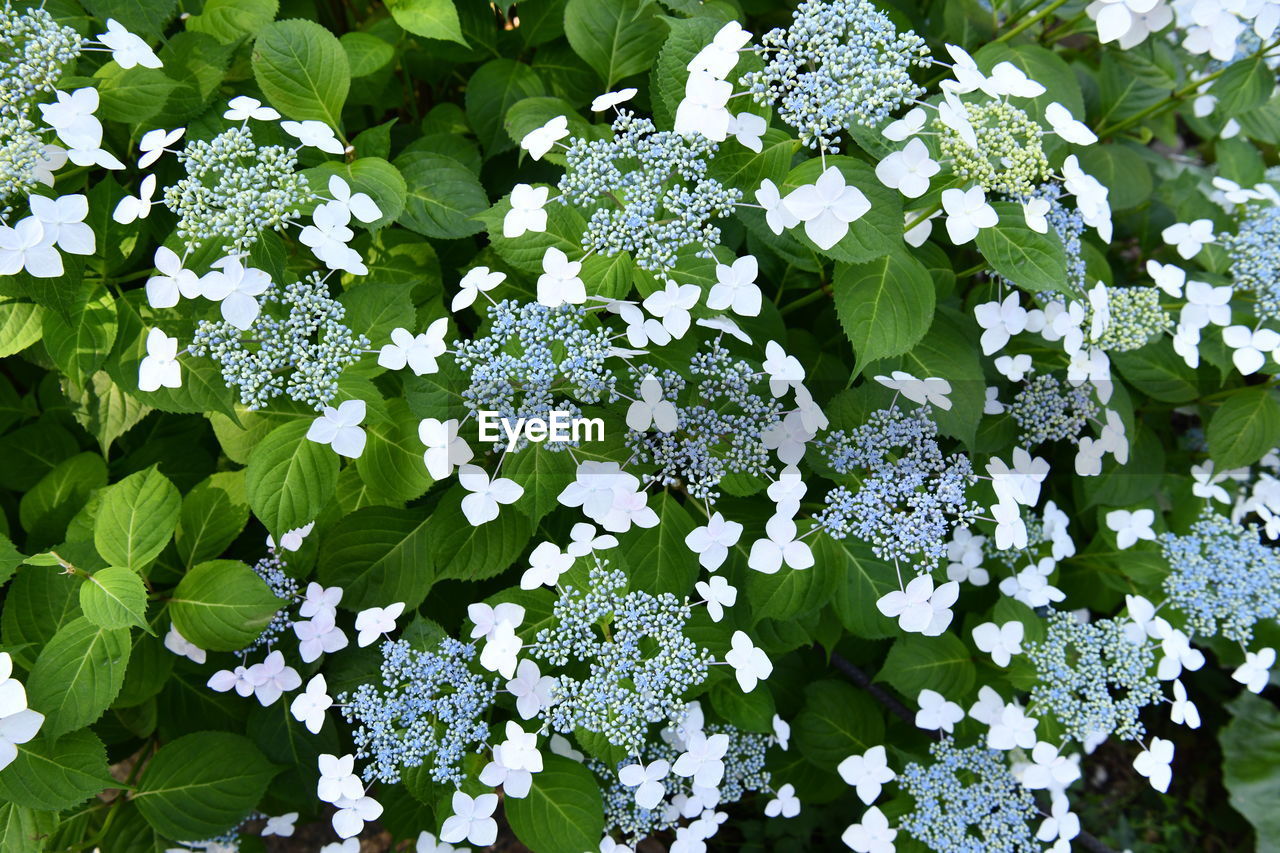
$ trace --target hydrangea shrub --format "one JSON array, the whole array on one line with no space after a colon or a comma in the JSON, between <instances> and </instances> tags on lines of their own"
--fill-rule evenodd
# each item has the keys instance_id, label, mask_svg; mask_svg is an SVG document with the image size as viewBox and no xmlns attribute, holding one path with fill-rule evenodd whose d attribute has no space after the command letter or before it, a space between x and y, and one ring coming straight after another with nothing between
<instances>
[{"instance_id":1,"label":"hydrangea shrub","mask_svg":"<svg viewBox=\"0 0 1280 853\"><path fill-rule=\"evenodd\" d=\"M0 853L285 850L476 850L517 843L534 853L742 850L964 851L1181 850L1199 846L1221 822L1227 843L1277 849L1280 719L1269 687L1280 635L1280 171L1280 3L1209 0L802 0L524 0L314 4L268 0L3 0L0 30Z\"/></svg>"}]
</instances>

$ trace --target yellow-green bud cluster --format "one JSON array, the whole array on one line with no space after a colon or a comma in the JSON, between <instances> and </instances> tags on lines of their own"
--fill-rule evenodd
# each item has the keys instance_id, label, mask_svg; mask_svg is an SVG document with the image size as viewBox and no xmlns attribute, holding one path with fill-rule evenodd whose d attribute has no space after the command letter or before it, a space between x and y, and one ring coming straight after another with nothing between
<instances>
[{"instance_id":1,"label":"yellow-green bud cluster","mask_svg":"<svg viewBox=\"0 0 1280 853\"><path fill-rule=\"evenodd\" d=\"M968 145L953 129L937 122L943 156L951 159L954 171L959 177L976 182L987 191L1013 196L1029 196L1050 176L1051 171L1041 140L1043 129L1021 109L1003 101L993 100L980 104L967 104L967 111L977 139L976 149Z\"/></svg>"}]
</instances>

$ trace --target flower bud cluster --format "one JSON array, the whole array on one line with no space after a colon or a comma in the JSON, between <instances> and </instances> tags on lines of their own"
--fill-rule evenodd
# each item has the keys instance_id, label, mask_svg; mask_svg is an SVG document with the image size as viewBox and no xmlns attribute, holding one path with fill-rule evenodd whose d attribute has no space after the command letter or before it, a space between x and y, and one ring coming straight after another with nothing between
<instances>
[{"instance_id":1,"label":"flower bud cluster","mask_svg":"<svg viewBox=\"0 0 1280 853\"><path fill-rule=\"evenodd\" d=\"M258 146L248 124L223 131L211 140L190 140L178 157L188 176L164 190L164 202L179 218L178 233L192 249L209 239L223 240L222 249L227 255L248 251L265 229L283 230L290 220L301 216L300 208L315 197L305 176L296 172L297 160L295 150L279 145Z\"/></svg>"},{"instance_id":2,"label":"flower bud cluster","mask_svg":"<svg viewBox=\"0 0 1280 853\"><path fill-rule=\"evenodd\" d=\"M775 106L780 119L798 131L801 141L811 148L838 153L840 134L855 123L870 127L882 123L898 108L923 96L925 90L910 78L910 69L929 65L929 51L923 39L911 31L899 33L887 16L867 0L806 0L796 8L790 28L769 30L760 40L765 60L764 69L745 73L740 81L760 105Z\"/></svg>"}]
</instances>

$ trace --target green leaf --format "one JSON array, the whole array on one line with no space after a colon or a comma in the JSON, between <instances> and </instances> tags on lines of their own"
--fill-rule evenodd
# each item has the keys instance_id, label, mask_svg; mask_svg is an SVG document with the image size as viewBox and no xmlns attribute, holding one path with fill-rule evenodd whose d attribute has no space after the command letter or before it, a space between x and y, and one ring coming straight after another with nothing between
<instances>
[{"instance_id":1,"label":"green leaf","mask_svg":"<svg viewBox=\"0 0 1280 853\"><path fill-rule=\"evenodd\" d=\"M952 387L951 399L952 407L949 411L934 410L932 415L942 431L972 445L985 401L985 383L977 349L979 334L972 316L961 315L951 309L939 308L925 337L909 352L900 358L901 369L921 378L940 377L948 380ZM875 372L888 372L877 367Z\"/></svg>"},{"instance_id":2,"label":"green leaf","mask_svg":"<svg viewBox=\"0 0 1280 853\"><path fill-rule=\"evenodd\" d=\"M25 556L15 548L8 536L0 532L0 586L7 582L19 565L25 561Z\"/></svg>"},{"instance_id":3,"label":"green leaf","mask_svg":"<svg viewBox=\"0 0 1280 853\"><path fill-rule=\"evenodd\" d=\"M400 224L427 237L453 239L472 235L482 230L483 224L472 218L489 207L487 196L476 175L462 163L450 157L422 152L401 154L395 162L406 182L407 192L405 209L398 219Z\"/></svg>"},{"instance_id":4,"label":"green leaf","mask_svg":"<svg viewBox=\"0 0 1280 853\"><path fill-rule=\"evenodd\" d=\"M45 843L53 833L58 824L59 819L56 813L32 810L10 802L0 804L0 853L31 853L45 849Z\"/></svg>"},{"instance_id":5,"label":"green leaf","mask_svg":"<svg viewBox=\"0 0 1280 853\"><path fill-rule=\"evenodd\" d=\"M85 580L80 589L80 604L86 618L98 626L105 628L124 628L135 625L151 632L146 619L147 601L147 590L141 578L134 570L123 567L108 567L95 572Z\"/></svg>"},{"instance_id":6,"label":"green leaf","mask_svg":"<svg viewBox=\"0 0 1280 853\"><path fill-rule=\"evenodd\" d=\"M397 24L410 33L428 38L452 41L467 47L467 42L463 35L457 10L453 0L388 0L387 6Z\"/></svg>"},{"instance_id":7,"label":"green leaf","mask_svg":"<svg viewBox=\"0 0 1280 853\"><path fill-rule=\"evenodd\" d=\"M798 246L839 261L858 263L871 261L903 246L903 214L902 197L898 192L883 185L870 165L855 158L841 155L825 157L825 168L837 168L844 176L846 185L858 189L870 204L870 208L862 217L850 224L848 233L828 250L819 249L808 237L803 226L798 226L787 233ZM823 162L816 158L809 158L790 171L780 189L783 195L800 186L815 183L825 171Z\"/></svg>"},{"instance_id":8,"label":"green leaf","mask_svg":"<svg viewBox=\"0 0 1280 853\"><path fill-rule=\"evenodd\" d=\"M883 743L884 727L881 710L876 702L864 692L843 681L825 680L809 684L805 689L805 705L793 722L794 749L818 766L831 769L849 755L862 753L872 747Z\"/></svg>"},{"instance_id":9,"label":"green leaf","mask_svg":"<svg viewBox=\"0 0 1280 853\"><path fill-rule=\"evenodd\" d=\"M6 357L18 353L40 339L42 332L42 322L45 312L43 308L34 302L14 299L0 299L0 357Z\"/></svg>"},{"instance_id":10,"label":"green leaf","mask_svg":"<svg viewBox=\"0 0 1280 853\"><path fill-rule=\"evenodd\" d=\"M565 9L565 31L569 42L575 52L600 75L606 89L612 89L615 83L629 76L645 71L653 63L666 36L665 29L658 19L658 7L650 0L569 0Z\"/></svg>"},{"instance_id":11,"label":"green leaf","mask_svg":"<svg viewBox=\"0 0 1280 853\"><path fill-rule=\"evenodd\" d=\"M157 831L171 839L197 839L214 837L234 827L252 812L278 771L249 739L237 734L205 731L183 736L161 747L146 768L133 799L146 819Z\"/></svg>"},{"instance_id":12,"label":"green leaf","mask_svg":"<svg viewBox=\"0 0 1280 853\"><path fill-rule=\"evenodd\" d=\"M1174 403L1187 403L1199 397L1199 389L1195 370L1187 365L1183 359L1173 351L1170 338L1162 337L1136 350L1111 353L1111 361L1125 381L1144 393L1160 401Z\"/></svg>"},{"instance_id":13,"label":"green leaf","mask_svg":"<svg viewBox=\"0 0 1280 853\"><path fill-rule=\"evenodd\" d=\"M999 223L995 227L980 229L976 239L978 248L986 259L1000 275L1023 290L1032 294L1047 291L1072 293L1066 277L1066 256L1061 241L1052 230L1042 235L1027 226L1020 205L1008 202L994 202L992 206L999 216Z\"/></svg>"},{"instance_id":14,"label":"green leaf","mask_svg":"<svg viewBox=\"0 0 1280 853\"><path fill-rule=\"evenodd\" d=\"M339 465L337 456L330 447L311 441L305 437L310 425L309 420L298 420L278 426L263 438L250 453L245 480L246 493L253 512L275 537L313 521L333 495L336 488Z\"/></svg>"},{"instance_id":15,"label":"green leaf","mask_svg":"<svg viewBox=\"0 0 1280 853\"><path fill-rule=\"evenodd\" d=\"M766 177L778 184L784 181L795 153L801 144L783 131L770 127L761 138L762 150L758 153L741 146L733 147L726 151L721 151L709 165L708 175L725 185L743 189L746 197L753 198L755 191Z\"/></svg>"},{"instance_id":16,"label":"green leaf","mask_svg":"<svg viewBox=\"0 0 1280 853\"><path fill-rule=\"evenodd\" d=\"M99 118L138 125L157 114L163 107L167 98L177 89L179 84L161 70L137 66L124 70L113 61L101 66L93 76L99 81L97 87L100 97L100 106L96 112Z\"/></svg>"},{"instance_id":17,"label":"green leaf","mask_svg":"<svg viewBox=\"0 0 1280 853\"><path fill-rule=\"evenodd\" d=\"M773 733L773 718L777 710L773 695L766 683L760 683L751 693L744 693L730 678L720 681L709 693L711 704L719 715L736 727L743 730L764 733Z\"/></svg>"},{"instance_id":18,"label":"green leaf","mask_svg":"<svg viewBox=\"0 0 1280 853\"><path fill-rule=\"evenodd\" d=\"M835 579L832 567L815 561L815 565L807 569L799 570L784 567L774 574L766 574L753 571L749 573L747 584L747 595L751 604L753 620L757 622L767 618L785 621L813 612L823 606L830 598Z\"/></svg>"},{"instance_id":19,"label":"green leaf","mask_svg":"<svg viewBox=\"0 0 1280 853\"><path fill-rule=\"evenodd\" d=\"M362 192L368 194L378 206L382 214L380 218L371 223L360 223L363 227L372 230L384 227L399 218L404 209L407 190L405 179L392 164L378 157L363 157L350 163L329 161L303 172L314 189L327 195L329 178L337 174L349 184L352 193ZM354 227L357 221L353 219L351 223Z\"/></svg>"},{"instance_id":20,"label":"green leaf","mask_svg":"<svg viewBox=\"0 0 1280 853\"><path fill-rule=\"evenodd\" d=\"M891 647L884 665L874 680L887 682L910 700L914 700L922 689L933 689L954 702L964 698L974 686L976 671L969 649L955 634L947 632L935 637L927 637L913 634L900 636Z\"/></svg>"},{"instance_id":21,"label":"green leaf","mask_svg":"<svg viewBox=\"0 0 1280 853\"><path fill-rule=\"evenodd\" d=\"M832 603L841 622L850 633L868 639L879 639L898 635L898 631L895 621L882 615L876 606L876 601L888 592L898 588L894 566L875 557L869 546L851 537L839 540L826 536L817 536L814 544L815 562L828 565L836 579L834 585Z\"/></svg>"},{"instance_id":22,"label":"green leaf","mask_svg":"<svg viewBox=\"0 0 1280 853\"><path fill-rule=\"evenodd\" d=\"M255 79L271 104L287 117L299 120L319 119L335 129L341 128L341 113L350 87L350 71L346 54L336 37L326 28L312 21L302 20L287 20L270 24L261 30L255 41L252 58Z\"/></svg>"},{"instance_id":23,"label":"green leaf","mask_svg":"<svg viewBox=\"0 0 1280 853\"><path fill-rule=\"evenodd\" d=\"M394 46L381 38L366 32L352 31L344 34L338 39L347 55L352 78L356 79L376 73L390 64L396 55Z\"/></svg>"},{"instance_id":24,"label":"green leaf","mask_svg":"<svg viewBox=\"0 0 1280 853\"><path fill-rule=\"evenodd\" d=\"M1264 56L1254 55L1229 65L1214 86L1214 94L1218 96L1215 113L1226 118L1241 116L1267 102L1275 87L1275 75Z\"/></svg>"},{"instance_id":25,"label":"green leaf","mask_svg":"<svg viewBox=\"0 0 1280 853\"><path fill-rule=\"evenodd\" d=\"M1280 810L1275 809L1280 797L1280 713L1271 702L1244 691L1235 700L1226 705L1234 717L1221 731L1219 739L1223 755L1223 782L1229 794L1231 806L1246 818L1256 831L1257 853L1274 853L1280 850Z\"/></svg>"},{"instance_id":26,"label":"green leaf","mask_svg":"<svg viewBox=\"0 0 1280 853\"><path fill-rule=\"evenodd\" d=\"M433 560L438 569L438 579L481 580L495 576L510 567L526 545L533 532L533 526L527 516L510 508L504 508L496 519L478 527L472 525L461 511L461 500L465 492L456 484L446 492L426 524L429 546Z\"/></svg>"},{"instance_id":27,"label":"green leaf","mask_svg":"<svg viewBox=\"0 0 1280 853\"><path fill-rule=\"evenodd\" d=\"M545 88L542 81L529 65L509 59L494 59L484 64L472 74L465 91L465 101L467 118L488 158L514 146L504 127L506 114L516 103L526 98L545 95Z\"/></svg>"},{"instance_id":28,"label":"green leaf","mask_svg":"<svg viewBox=\"0 0 1280 853\"><path fill-rule=\"evenodd\" d=\"M75 419L84 429L98 440L99 447L104 454L108 453L115 440L136 426L153 410L150 406L128 394L114 382L106 371L98 370L81 386L68 376L64 383L64 388Z\"/></svg>"},{"instance_id":29,"label":"green leaf","mask_svg":"<svg viewBox=\"0 0 1280 853\"><path fill-rule=\"evenodd\" d=\"M898 249L883 257L863 264L838 265L833 283L836 310L842 326L854 349L860 371L870 361L907 352L923 337L932 321L935 304L935 291L931 277L923 265L904 250Z\"/></svg>"},{"instance_id":30,"label":"green leaf","mask_svg":"<svg viewBox=\"0 0 1280 853\"><path fill-rule=\"evenodd\" d=\"M200 14L187 19L186 26L189 31L207 34L224 44L230 44L257 33L273 21L278 11L278 0L206 0Z\"/></svg>"},{"instance_id":31,"label":"green leaf","mask_svg":"<svg viewBox=\"0 0 1280 853\"><path fill-rule=\"evenodd\" d=\"M36 278L25 272L15 274L4 282L6 286L5 294L31 300L48 310L55 311L69 321L86 299L84 274L86 257L62 253L63 272L59 275L47 278Z\"/></svg>"},{"instance_id":32,"label":"green leaf","mask_svg":"<svg viewBox=\"0 0 1280 853\"><path fill-rule=\"evenodd\" d=\"M191 490L183 499L174 540L178 555L186 567L217 557L243 530L250 516L243 471L214 473Z\"/></svg>"},{"instance_id":33,"label":"green leaf","mask_svg":"<svg viewBox=\"0 0 1280 853\"><path fill-rule=\"evenodd\" d=\"M527 232L519 238L506 238L503 234L503 220L510 209L510 197L505 197L478 217L487 231L490 243L504 262L525 273L538 274L542 269L542 259L547 248L556 247L571 257L577 257L582 251L580 241L587 221L570 205L550 204L546 207L548 218L546 230L541 232ZM591 261L605 259L598 255L594 255L584 263L581 276L586 283L595 279L590 275Z\"/></svg>"},{"instance_id":34,"label":"green leaf","mask_svg":"<svg viewBox=\"0 0 1280 853\"><path fill-rule=\"evenodd\" d=\"M1280 406L1271 392L1264 385L1239 391L1228 397L1210 419L1206 431L1210 455L1219 471L1243 467L1254 463L1280 442Z\"/></svg>"},{"instance_id":35,"label":"green leaf","mask_svg":"<svg viewBox=\"0 0 1280 853\"><path fill-rule=\"evenodd\" d=\"M112 296L104 287L75 314L70 324L58 313L45 312L43 322L43 338L46 350L62 372L80 383L100 367L112 348L117 330L115 302Z\"/></svg>"},{"instance_id":36,"label":"green leaf","mask_svg":"<svg viewBox=\"0 0 1280 853\"><path fill-rule=\"evenodd\" d=\"M1120 144L1097 144L1079 149L1077 153L1081 166L1085 172L1097 178L1109 190L1107 198L1113 211L1127 210L1138 206L1149 200L1152 194L1153 182L1146 160L1132 149Z\"/></svg>"},{"instance_id":37,"label":"green leaf","mask_svg":"<svg viewBox=\"0 0 1280 853\"><path fill-rule=\"evenodd\" d=\"M426 469L424 459L424 447L418 435L416 419L412 417L404 400L392 399L387 401L388 420L370 422L366 428L367 444L356 465L362 479L374 493L399 501L411 500L420 496L429 488L433 481Z\"/></svg>"},{"instance_id":38,"label":"green leaf","mask_svg":"<svg viewBox=\"0 0 1280 853\"><path fill-rule=\"evenodd\" d=\"M15 660L28 669L34 665L35 657L62 627L81 616L76 585L67 577L48 568L28 566L20 567L12 582L5 591L4 607L0 612L0 628L5 646L12 652Z\"/></svg>"},{"instance_id":39,"label":"green leaf","mask_svg":"<svg viewBox=\"0 0 1280 853\"><path fill-rule=\"evenodd\" d=\"M211 651L235 651L243 648L258 637L284 602L277 598L259 575L243 563L232 560L217 560L198 564L186 574L173 592L169 609L174 625L185 638L199 647Z\"/></svg>"},{"instance_id":40,"label":"green leaf","mask_svg":"<svg viewBox=\"0 0 1280 853\"><path fill-rule=\"evenodd\" d=\"M0 798L29 809L56 811L70 808L107 788L117 784L108 771L106 750L101 740L90 730L79 730L54 740L40 736L28 743L17 745L17 758L0 773Z\"/></svg>"},{"instance_id":41,"label":"green leaf","mask_svg":"<svg viewBox=\"0 0 1280 853\"><path fill-rule=\"evenodd\" d=\"M125 629L110 629L97 626L83 616L65 624L41 651L32 668L27 687L30 707L44 714L46 719L40 733L45 737L55 738L96 721L116 697L122 685L130 652L129 630Z\"/></svg>"},{"instance_id":42,"label":"green leaf","mask_svg":"<svg viewBox=\"0 0 1280 853\"><path fill-rule=\"evenodd\" d=\"M360 508L343 518L323 538L317 568L317 580L326 586L339 585L344 588L342 607L355 610L401 601L412 611L424 600L434 581L436 564L430 542L428 518L421 509L403 509L381 506Z\"/></svg>"},{"instance_id":43,"label":"green leaf","mask_svg":"<svg viewBox=\"0 0 1280 853\"><path fill-rule=\"evenodd\" d=\"M653 527L636 531L622 539L621 553L630 569L629 574L631 588L644 590L655 594L665 592L681 596L688 594L692 589L700 570L697 556L683 543L686 537L698 524L687 509L665 490L650 498L649 505L659 517L659 523Z\"/></svg>"},{"instance_id":44,"label":"green leaf","mask_svg":"<svg viewBox=\"0 0 1280 853\"><path fill-rule=\"evenodd\" d=\"M129 476L105 490L94 522L94 543L99 553L108 563L138 571L145 569L165 547L177 526L181 505L181 496L169 480L153 466Z\"/></svg>"},{"instance_id":45,"label":"green leaf","mask_svg":"<svg viewBox=\"0 0 1280 853\"><path fill-rule=\"evenodd\" d=\"M27 548L35 550L38 543L50 545L60 541L70 520L84 506L93 490L105 484L107 477L106 464L101 455L85 451L61 462L22 497L19 507L20 522L28 534Z\"/></svg>"},{"instance_id":46,"label":"green leaf","mask_svg":"<svg viewBox=\"0 0 1280 853\"><path fill-rule=\"evenodd\" d=\"M506 816L517 837L535 853L580 853L598 848L604 829L604 811L600 788L590 771L580 763L555 755L546 755L543 772L533 774L533 781L527 798L506 798Z\"/></svg>"},{"instance_id":47,"label":"green leaf","mask_svg":"<svg viewBox=\"0 0 1280 853\"><path fill-rule=\"evenodd\" d=\"M100 19L113 18L130 31L149 41L158 37L163 33L165 26L172 18L177 6L176 0L87 0L82 5L94 16Z\"/></svg>"},{"instance_id":48,"label":"green leaf","mask_svg":"<svg viewBox=\"0 0 1280 853\"><path fill-rule=\"evenodd\" d=\"M537 522L558 506L558 496L576 477L576 465L568 453L550 451L545 444L530 444L520 451L508 457L503 473L523 487L525 494L513 505Z\"/></svg>"}]
</instances>

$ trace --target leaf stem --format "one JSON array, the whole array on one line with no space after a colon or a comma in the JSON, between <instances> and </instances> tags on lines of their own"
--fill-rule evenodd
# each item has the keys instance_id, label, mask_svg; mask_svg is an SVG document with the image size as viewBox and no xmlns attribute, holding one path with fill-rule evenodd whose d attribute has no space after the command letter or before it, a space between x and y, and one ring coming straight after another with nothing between
<instances>
[{"instance_id":1,"label":"leaf stem","mask_svg":"<svg viewBox=\"0 0 1280 853\"><path fill-rule=\"evenodd\" d=\"M1199 89L1205 84L1221 77L1229 68L1233 67L1234 63L1193 81L1176 90L1166 97L1129 117L1101 129L1096 133L1101 137L1109 136L1134 124L1178 102ZM1254 59L1260 58L1280 44L1280 39L1261 48L1253 55Z\"/></svg>"},{"instance_id":2,"label":"leaf stem","mask_svg":"<svg viewBox=\"0 0 1280 853\"><path fill-rule=\"evenodd\" d=\"M1042 20L1048 17L1069 0L1054 0L1039 12L1006 31L994 40L997 43L1008 41ZM1016 17L1004 22L1007 27L1011 20L1017 20Z\"/></svg>"}]
</instances>

